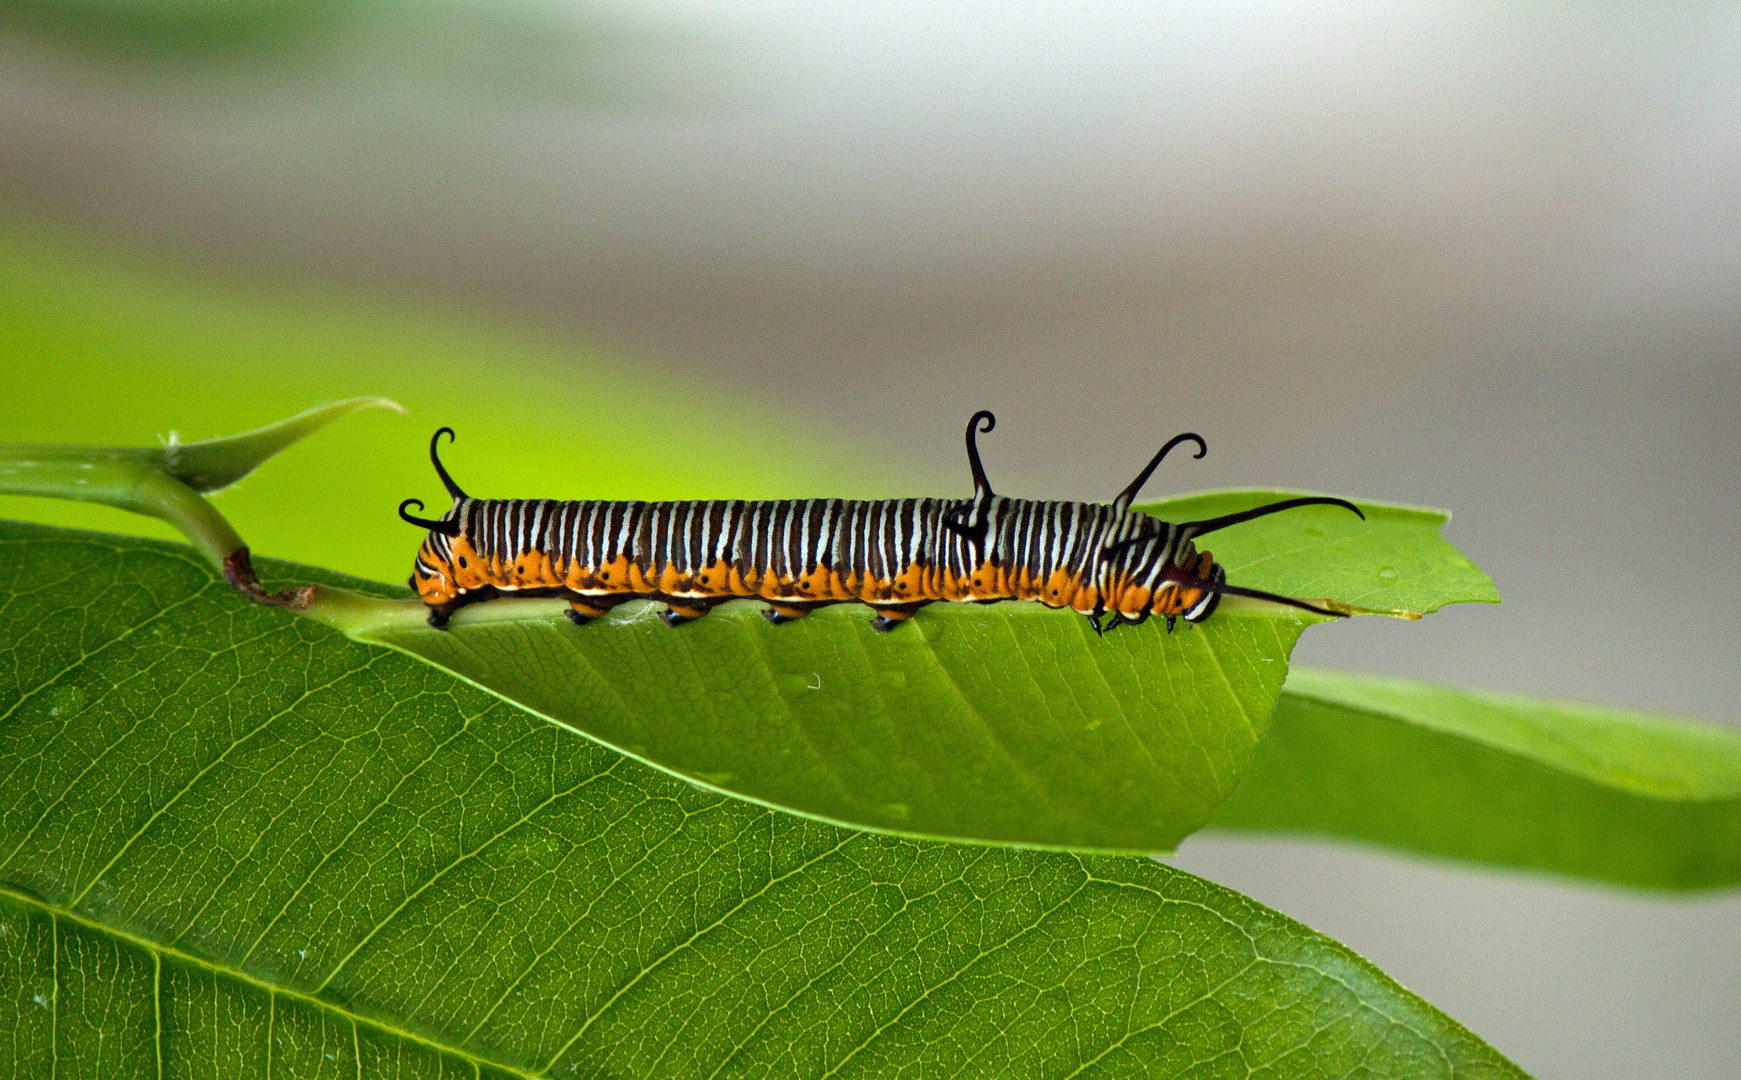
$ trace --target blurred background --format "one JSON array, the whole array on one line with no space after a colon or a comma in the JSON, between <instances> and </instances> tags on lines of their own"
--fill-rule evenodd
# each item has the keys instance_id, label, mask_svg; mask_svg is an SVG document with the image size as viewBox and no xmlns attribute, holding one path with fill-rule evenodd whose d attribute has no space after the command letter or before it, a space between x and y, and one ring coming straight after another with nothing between
<instances>
[{"instance_id":1,"label":"blurred background","mask_svg":"<svg viewBox=\"0 0 1741 1080\"><path fill-rule=\"evenodd\" d=\"M1605 701L1740 724L1741 585L1741 5L1389 3L838 3L290 0L0 1L0 365L10 441L142 441L233 433L343 395L386 393L412 411L354 417L222 497L255 551L399 581L416 537L390 513L399 498L437 493L423 450L438 423L460 429L449 467L479 493L614 497L966 494L960 426L980 406L1001 420L982 444L1000 492L1106 499L1175 431L1201 431L1211 455L1168 462L1152 491L1275 485L1453 508L1447 535L1497 579L1505 604L1445 610L1417 625L1372 618L1312 630L1295 660L1474 686ZM1541 1077L1741 1076L1741 897L1662 897L1317 844L1204 836L1187 841L1175 863L1243 891L1346 942ZM0 498L0 515L163 535L152 523L99 509Z\"/></svg>"}]
</instances>

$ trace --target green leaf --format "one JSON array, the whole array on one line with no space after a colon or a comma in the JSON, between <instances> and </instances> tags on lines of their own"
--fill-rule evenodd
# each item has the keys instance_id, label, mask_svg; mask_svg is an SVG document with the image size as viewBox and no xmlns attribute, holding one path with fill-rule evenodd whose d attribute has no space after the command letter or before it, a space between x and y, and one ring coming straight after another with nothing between
<instances>
[{"instance_id":1,"label":"green leaf","mask_svg":"<svg viewBox=\"0 0 1741 1080\"><path fill-rule=\"evenodd\" d=\"M1452 688L1346 672L1294 669L1287 681L1266 737L1236 795L1215 814L1216 828L1307 833L1351 838L1414 851L1656 888L1705 888L1741 884L1741 732L1657 715L1593 705Z\"/></svg>"},{"instance_id":2,"label":"green leaf","mask_svg":"<svg viewBox=\"0 0 1741 1080\"><path fill-rule=\"evenodd\" d=\"M265 461L335 420L363 408L385 407L403 414L405 410L395 402L382 397L363 397L317 406L287 419L240 435L190 443L172 442L161 450L147 450L148 454L162 457L161 469L200 493L218 491L235 484Z\"/></svg>"},{"instance_id":3,"label":"green leaf","mask_svg":"<svg viewBox=\"0 0 1741 1080\"><path fill-rule=\"evenodd\" d=\"M1440 535L1451 514L1444 510L1357 501L1368 520L1329 508L1292 511L1213 534L1207 544L1228 568L1230 581L1292 596L1329 599L1355 612L1418 618L1455 602L1500 602L1493 580ZM1140 509L1174 521L1210 518L1293 496L1320 493L1250 489L1186 495Z\"/></svg>"},{"instance_id":4,"label":"green leaf","mask_svg":"<svg viewBox=\"0 0 1741 1080\"><path fill-rule=\"evenodd\" d=\"M777 628L759 616L760 604L730 604L692 625L672 630L645 604L577 629L561 616L561 602L499 601L464 610L445 634L412 620L362 627L357 636L412 653L554 721L679 775L735 795L837 822L907 834L1080 849L1164 852L1198 828L1235 787L1264 731L1296 636L1317 618L1289 607L1228 599L1208 621L1169 634L1160 620L1098 638L1081 617L1027 603L931 606L891 634L874 633L862 606L839 606ZM1229 580L1265 589L1304 584L1306 596L1334 596L1346 586L1366 601L1421 611L1455 599L1487 599L1492 583L1439 536L1443 513L1371 504L1366 521L1334 507L1308 507L1245 524L1215 536L1218 555L1228 551ZM1281 492L1232 492L1148 508L1173 520L1212 516L1284 497ZM1377 577L1383 567L1400 568L1394 580Z\"/></svg>"},{"instance_id":5,"label":"green leaf","mask_svg":"<svg viewBox=\"0 0 1741 1080\"><path fill-rule=\"evenodd\" d=\"M20 1076L203 1075L341 1076L762 1076L1013 1075L1520 1076L1499 1054L1336 943L1229 891L1145 860L949 845L852 831L767 810L685 784L517 710L429 666L240 598L181 546L7 524L0 527L0 1045ZM276 566L274 576L335 580L308 567Z\"/></svg>"}]
</instances>

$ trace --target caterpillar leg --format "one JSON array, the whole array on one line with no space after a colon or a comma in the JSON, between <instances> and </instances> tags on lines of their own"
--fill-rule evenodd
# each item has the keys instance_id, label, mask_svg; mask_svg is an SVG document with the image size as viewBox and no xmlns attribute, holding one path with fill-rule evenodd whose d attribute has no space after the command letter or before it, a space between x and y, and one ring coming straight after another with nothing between
<instances>
[{"instance_id":1,"label":"caterpillar leg","mask_svg":"<svg viewBox=\"0 0 1741 1080\"><path fill-rule=\"evenodd\" d=\"M808 607L803 607L781 604L771 604L769 608L763 610L763 614L771 623L778 625L786 623L808 615L812 609Z\"/></svg>"},{"instance_id":2,"label":"caterpillar leg","mask_svg":"<svg viewBox=\"0 0 1741 1080\"><path fill-rule=\"evenodd\" d=\"M683 604L672 602L667 606L666 610L660 613L660 617L670 626L675 627L700 619L708 613L712 605L701 605Z\"/></svg>"},{"instance_id":3,"label":"caterpillar leg","mask_svg":"<svg viewBox=\"0 0 1741 1080\"><path fill-rule=\"evenodd\" d=\"M492 588L479 588L467 594L463 593L446 603L438 606L428 605L427 624L433 628L439 630L446 630L453 615L462 607L494 598L498 593Z\"/></svg>"},{"instance_id":4,"label":"caterpillar leg","mask_svg":"<svg viewBox=\"0 0 1741 1080\"><path fill-rule=\"evenodd\" d=\"M911 618L921 605L904 605L900 606L880 605L873 609L878 613L871 621L872 628L879 632L886 632Z\"/></svg>"},{"instance_id":5,"label":"caterpillar leg","mask_svg":"<svg viewBox=\"0 0 1741 1080\"><path fill-rule=\"evenodd\" d=\"M570 599L569 607L565 612L570 621L578 625L584 625L593 619L606 614L609 610L609 605L601 605L580 599Z\"/></svg>"}]
</instances>

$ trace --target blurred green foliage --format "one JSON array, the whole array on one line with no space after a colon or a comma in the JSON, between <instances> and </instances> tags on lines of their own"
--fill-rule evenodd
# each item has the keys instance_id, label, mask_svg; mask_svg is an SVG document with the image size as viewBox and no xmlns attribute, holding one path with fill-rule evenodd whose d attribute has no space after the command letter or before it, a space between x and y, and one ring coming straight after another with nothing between
<instances>
[{"instance_id":1,"label":"blurred green foliage","mask_svg":"<svg viewBox=\"0 0 1741 1080\"><path fill-rule=\"evenodd\" d=\"M295 559L379 580L403 581L421 536L394 514L399 500L443 496L426 456L429 433L445 423L459 432L446 460L459 482L476 495L621 498L875 496L908 493L923 485L828 440L785 415L777 425L746 422L766 409L723 389L698 386L649 362L603 352L503 323L376 295L311 290L290 282L236 282L137 253L117 254L58 230L15 222L0 225L0 366L9 406L0 441L143 445L177 432L183 442L246 431L321 402L379 393L406 405L408 416L371 411L285 453L272 468L215 497L218 507L257 554ZM0 517L174 539L160 522L104 507L33 498L0 497Z\"/></svg>"},{"instance_id":2,"label":"blurred green foliage","mask_svg":"<svg viewBox=\"0 0 1741 1080\"><path fill-rule=\"evenodd\" d=\"M89 74L142 76L148 81L179 70L222 75L225 101L270 95L292 85L338 91L349 99L389 86L488 101L556 101L619 108L686 109L736 83L728 34L694 13L675 14L609 0L431 0L409 5L379 0L0 0L0 31L36 52L58 53Z\"/></svg>"},{"instance_id":3,"label":"blurred green foliage","mask_svg":"<svg viewBox=\"0 0 1741 1080\"><path fill-rule=\"evenodd\" d=\"M329 35L344 18L376 4L371 0L87 0L0 0L0 23L71 40L96 43L136 53L163 56L206 55L264 48L279 49Z\"/></svg>"}]
</instances>

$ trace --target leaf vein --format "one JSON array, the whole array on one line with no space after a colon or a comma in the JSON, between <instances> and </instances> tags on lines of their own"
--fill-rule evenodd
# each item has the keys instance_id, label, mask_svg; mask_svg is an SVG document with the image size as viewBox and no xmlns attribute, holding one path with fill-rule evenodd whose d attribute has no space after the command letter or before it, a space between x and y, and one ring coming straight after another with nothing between
<instances>
[{"instance_id":1,"label":"leaf vein","mask_svg":"<svg viewBox=\"0 0 1741 1080\"><path fill-rule=\"evenodd\" d=\"M364 1027L476 1065L485 1063L521 1080L537 1080L536 1076L509 1064L482 1058L436 1040L353 1011L333 1001L268 982L239 969L211 961L123 930L82 917L72 911L10 888L0 887L0 897L48 914L55 927L55 982L58 989L58 924L63 920L107 937L177 961L210 975L215 980L221 977L252 987L275 998L280 996L319 1011L345 1018L355 1026Z\"/></svg>"}]
</instances>

